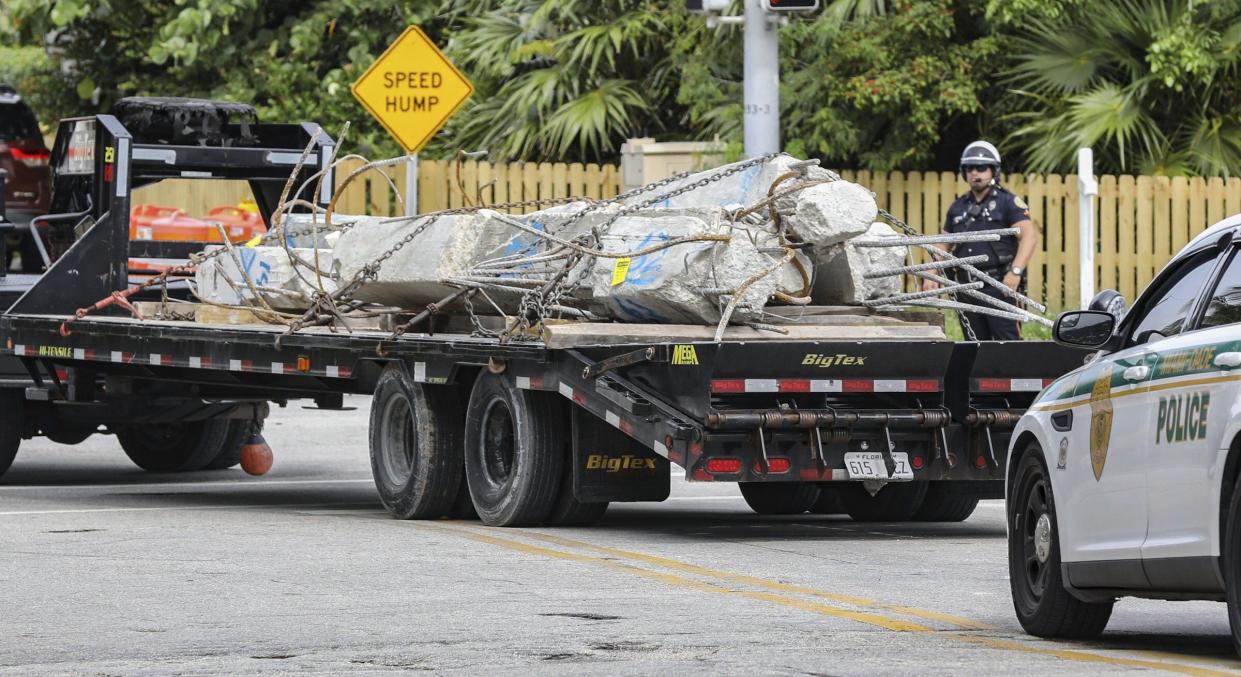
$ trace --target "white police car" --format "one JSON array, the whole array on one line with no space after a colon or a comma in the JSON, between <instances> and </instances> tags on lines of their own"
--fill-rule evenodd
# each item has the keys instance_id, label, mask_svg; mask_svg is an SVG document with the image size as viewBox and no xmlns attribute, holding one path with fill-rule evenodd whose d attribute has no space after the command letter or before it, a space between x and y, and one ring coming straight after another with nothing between
<instances>
[{"instance_id":1,"label":"white police car","mask_svg":"<svg viewBox=\"0 0 1241 677\"><path fill-rule=\"evenodd\" d=\"M1092 637L1104 631L1116 597L1226 600L1234 644L1241 654L1241 362L1241 214L1218 223L1193 240L1160 273L1123 318L1101 310L1065 312L1058 318L1053 333L1059 343L1100 350L1095 358L1046 387L1020 421L1012 438L1007 469L1008 559L1014 605L1021 624L1031 634L1047 637Z\"/></svg>"}]
</instances>

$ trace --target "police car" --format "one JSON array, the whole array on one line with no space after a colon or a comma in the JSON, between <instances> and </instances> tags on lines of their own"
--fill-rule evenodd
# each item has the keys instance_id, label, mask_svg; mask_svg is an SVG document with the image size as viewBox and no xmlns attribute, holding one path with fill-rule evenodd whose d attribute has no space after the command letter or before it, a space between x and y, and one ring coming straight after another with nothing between
<instances>
[{"instance_id":1,"label":"police car","mask_svg":"<svg viewBox=\"0 0 1241 677\"><path fill-rule=\"evenodd\" d=\"M1008 559L1014 608L1025 631L1042 637L1083 638L1101 634L1117 597L1226 600L1234 644L1241 654L1241 382L1241 214L1214 225L1187 245L1160 273L1122 319L1116 308L1061 313L1052 332L1058 343L1098 350L1084 365L1052 383L1038 397L1014 430L1007 468ZM1119 295L1106 291L1095 300L1105 304Z\"/></svg>"}]
</instances>

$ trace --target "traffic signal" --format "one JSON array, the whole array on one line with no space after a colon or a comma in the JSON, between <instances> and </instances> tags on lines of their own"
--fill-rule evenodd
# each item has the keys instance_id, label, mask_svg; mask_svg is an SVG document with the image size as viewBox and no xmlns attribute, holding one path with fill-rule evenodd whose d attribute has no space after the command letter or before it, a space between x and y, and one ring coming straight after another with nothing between
<instances>
[{"instance_id":1,"label":"traffic signal","mask_svg":"<svg viewBox=\"0 0 1241 677\"><path fill-rule=\"evenodd\" d=\"M820 6L819 0L763 0L763 9L770 12L795 12L802 11L806 12L818 10Z\"/></svg>"}]
</instances>

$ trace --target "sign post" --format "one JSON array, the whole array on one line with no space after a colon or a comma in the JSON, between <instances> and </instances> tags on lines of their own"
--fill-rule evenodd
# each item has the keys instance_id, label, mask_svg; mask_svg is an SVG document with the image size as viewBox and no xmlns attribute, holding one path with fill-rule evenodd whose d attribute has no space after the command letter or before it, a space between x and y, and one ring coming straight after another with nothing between
<instances>
[{"instance_id":1,"label":"sign post","mask_svg":"<svg viewBox=\"0 0 1241 677\"><path fill-rule=\"evenodd\" d=\"M474 92L472 84L443 54L417 26L410 25L352 85L351 90L354 96L399 143L408 155L405 189L405 214L411 215L417 212L417 153Z\"/></svg>"}]
</instances>

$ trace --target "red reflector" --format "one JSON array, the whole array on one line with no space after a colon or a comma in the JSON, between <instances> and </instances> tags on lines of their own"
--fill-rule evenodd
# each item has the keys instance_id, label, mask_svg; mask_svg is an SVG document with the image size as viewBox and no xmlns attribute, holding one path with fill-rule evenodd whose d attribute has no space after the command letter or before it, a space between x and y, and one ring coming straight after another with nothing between
<instances>
[{"instance_id":1,"label":"red reflector","mask_svg":"<svg viewBox=\"0 0 1241 677\"><path fill-rule=\"evenodd\" d=\"M780 379L778 382L779 392L797 392L799 393L810 392L810 380L806 379Z\"/></svg>"},{"instance_id":2,"label":"red reflector","mask_svg":"<svg viewBox=\"0 0 1241 677\"><path fill-rule=\"evenodd\" d=\"M1046 379L1042 379L1042 384L1043 388L1045 388L1049 386L1053 383L1055 379L1049 378L1044 378Z\"/></svg>"},{"instance_id":3,"label":"red reflector","mask_svg":"<svg viewBox=\"0 0 1241 677\"><path fill-rule=\"evenodd\" d=\"M46 151L25 152L17 148L10 148L11 155L15 159L30 167L46 166L50 158L50 153Z\"/></svg>"},{"instance_id":4,"label":"red reflector","mask_svg":"<svg viewBox=\"0 0 1241 677\"><path fill-rule=\"evenodd\" d=\"M57 378L61 381L67 381L68 375L67 369L56 369Z\"/></svg>"},{"instance_id":5,"label":"red reflector","mask_svg":"<svg viewBox=\"0 0 1241 677\"><path fill-rule=\"evenodd\" d=\"M924 459L920 456L914 456L911 460L911 464L914 469L921 469L924 464Z\"/></svg>"},{"instance_id":6,"label":"red reflector","mask_svg":"<svg viewBox=\"0 0 1241 677\"><path fill-rule=\"evenodd\" d=\"M1011 383L1009 379L995 378L981 378L979 381L979 391L985 391L996 392L1009 391L1011 388Z\"/></svg>"},{"instance_id":7,"label":"red reflector","mask_svg":"<svg viewBox=\"0 0 1241 677\"><path fill-rule=\"evenodd\" d=\"M987 463L986 457L979 456L975 458L974 466L975 465L977 469L981 469L985 467Z\"/></svg>"},{"instance_id":8,"label":"red reflector","mask_svg":"<svg viewBox=\"0 0 1241 677\"><path fill-rule=\"evenodd\" d=\"M938 381L933 379L911 379L906 381L906 392L933 392L938 391L939 387Z\"/></svg>"},{"instance_id":9,"label":"red reflector","mask_svg":"<svg viewBox=\"0 0 1241 677\"><path fill-rule=\"evenodd\" d=\"M718 379L712 381L712 393L741 393L745 392L745 384L744 379Z\"/></svg>"},{"instance_id":10,"label":"red reflector","mask_svg":"<svg viewBox=\"0 0 1241 677\"><path fill-rule=\"evenodd\" d=\"M874 384L873 380L865 379L845 379L842 384L842 392L874 392Z\"/></svg>"},{"instance_id":11,"label":"red reflector","mask_svg":"<svg viewBox=\"0 0 1241 677\"><path fill-rule=\"evenodd\" d=\"M768 473L784 473L789 471L790 467L790 461L786 458L770 458L768 461Z\"/></svg>"},{"instance_id":12,"label":"red reflector","mask_svg":"<svg viewBox=\"0 0 1241 677\"><path fill-rule=\"evenodd\" d=\"M739 472L742 468L742 463L740 459L734 458L712 458L707 461L706 468L707 472L715 474L734 474Z\"/></svg>"}]
</instances>

